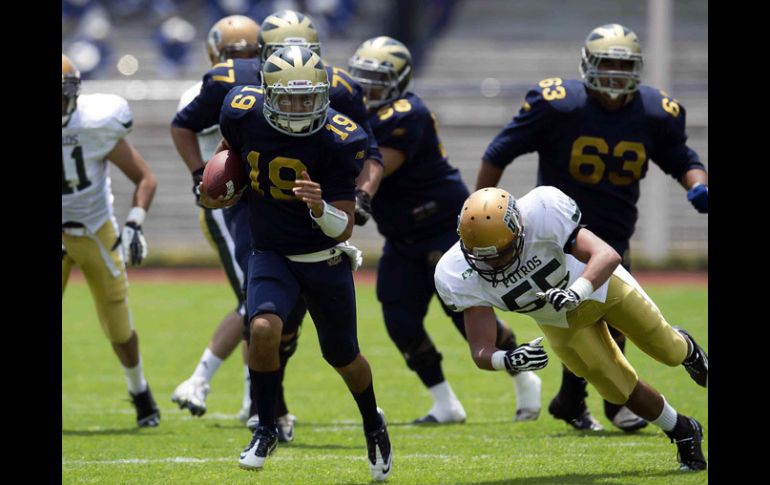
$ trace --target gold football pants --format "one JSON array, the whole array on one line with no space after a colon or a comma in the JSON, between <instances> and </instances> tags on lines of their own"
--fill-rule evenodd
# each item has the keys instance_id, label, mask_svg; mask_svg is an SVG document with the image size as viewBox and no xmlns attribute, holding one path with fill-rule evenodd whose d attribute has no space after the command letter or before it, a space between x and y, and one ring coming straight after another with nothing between
<instances>
[{"instance_id":1,"label":"gold football pants","mask_svg":"<svg viewBox=\"0 0 770 485\"><path fill-rule=\"evenodd\" d=\"M113 219L109 219L93 234L74 235L66 232L62 232L62 242L67 252L62 261L62 296L63 296L72 266L77 265L84 275L90 289L96 308L101 327L109 341L115 344L126 343L132 335L133 323L127 301L127 278L123 260L119 248L110 251L117 238L117 226ZM107 263L104 257L110 257L112 264L112 269Z\"/></svg>"},{"instance_id":2,"label":"gold football pants","mask_svg":"<svg viewBox=\"0 0 770 485\"><path fill-rule=\"evenodd\" d=\"M635 281L626 273L623 279L614 274L610 277L606 301L602 303L588 299L576 309L567 313L569 328L560 328L547 325L539 325L559 359L576 375L583 377L597 389L603 398L612 403L625 404L639 379L637 375L610 335L606 324L616 327L641 350L656 360L669 366L678 366L684 361L688 348L686 340L665 319L657 307L641 289L637 289Z\"/></svg>"}]
</instances>

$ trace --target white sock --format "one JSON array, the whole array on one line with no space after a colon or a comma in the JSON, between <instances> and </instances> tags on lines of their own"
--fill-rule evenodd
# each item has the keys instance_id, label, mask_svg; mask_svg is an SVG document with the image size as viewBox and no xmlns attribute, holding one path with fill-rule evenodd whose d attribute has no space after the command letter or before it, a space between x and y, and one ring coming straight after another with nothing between
<instances>
[{"instance_id":1,"label":"white sock","mask_svg":"<svg viewBox=\"0 0 770 485\"><path fill-rule=\"evenodd\" d=\"M244 391L242 403L242 407L246 407L250 405L251 401L250 392L250 376L248 366L244 364Z\"/></svg>"},{"instance_id":2,"label":"white sock","mask_svg":"<svg viewBox=\"0 0 770 485\"><path fill-rule=\"evenodd\" d=\"M677 423L677 411L668 404L664 396L664 404L663 409L660 416L656 419L650 422L659 427L665 431L672 431Z\"/></svg>"},{"instance_id":3,"label":"white sock","mask_svg":"<svg viewBox=\"0 0 770 485\"><path fill-rule=\"evenodd\" d=\"M516 394L517 409L539 409L541 406L541 379L530 371L524 371L512 377L513 378Z\"/></svg>"},{"instance_id":4,"label":"white sock","mask_svg":"<svg viewBox=\"0 0 770 485\"><path fill-rule=\"evenodd\" d=\"M213 376L223 361L223 360L212 353L207 346L193 374L193 377L203 377L208 382L210 382Z\"/></svg>"},{"instance_id":5,"label":"white sock","mask_svg":"<svg viewBox=\"0 0 770 485\"><path fill-rule=\"evenodd\" d=\"M136 395L147 390L147 383L144 376L142 366L141 356L138 363L134 368L128 368L122 365L127 382L129 391L131 394Z\"/></svg>"},{"instance_id":6,"label":"white sock","mask_svg":"<svg viewBox=\"0 0 770 485\"><path fill-rule=\"evenodd\" d=\"M458 400L447 380L429 388L434 400L434 403L438 406L444 408L451 408L453 403Z\"/></svg>"}]
</instances>

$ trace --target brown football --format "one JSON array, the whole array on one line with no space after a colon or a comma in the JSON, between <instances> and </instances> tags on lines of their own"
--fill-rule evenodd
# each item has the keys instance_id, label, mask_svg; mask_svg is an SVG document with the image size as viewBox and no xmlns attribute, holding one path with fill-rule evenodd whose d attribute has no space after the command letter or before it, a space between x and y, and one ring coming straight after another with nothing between
<instances>
[{"instance_id":1,"label":"brown football","mask_svg":"<svg viewBox=\"0 0 770 485\"><path fill-rule=\"evenodd\" d=\"M248 177L245 166L237 153L229 150L225 150L216 154L206 163L203 175L203 185L208 196L215 199L224 195L225 199L229 199L243 188L248 182Z\"/></svg>"}]
</instances>

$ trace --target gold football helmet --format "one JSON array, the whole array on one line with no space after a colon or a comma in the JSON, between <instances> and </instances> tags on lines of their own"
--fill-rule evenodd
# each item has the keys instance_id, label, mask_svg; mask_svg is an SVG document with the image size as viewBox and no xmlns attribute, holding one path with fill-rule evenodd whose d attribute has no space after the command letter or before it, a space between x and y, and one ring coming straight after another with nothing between
<instances>
[{"instance_id":1,"label":"gold football helmet","mask_svg":"<svg viewBox=\"0 0 770 485\"><path fill-rule=\"evenodd\" d=\"M280 48L263 62L261 70L264 95L263 111L267 122L277 130L292 136L309 136L321 129L326 121L326 115L329 104L329 83L324 64L318 55L307 48L296 46Z\"/></svg>"},{"instance_id":2,"label":"gold football helmet","mask_svg":"<svg viewBox=\"0 0 770 485\"><path fill-rule=\"evenodd\" d=\"M240 15L233 15L222 18L212 26L207 36L206 45L209 58L213 65L234 57L243 58L256 57L258 53L257 40L260 29L259 25L250 18Z\"/></svg>"},{"instance_id":3,"label":"gold football helmet","mask_svg":"<svg viewBox=\"0 0 770 485\"><path fill-rule=\"evenodd\" d=\"M77 106L77 98L80 94L81 82L80 72L66 55L62 54L62 126L66 125Z\"/></svg>"},{"instance_id":4,"label":"gold football helmet","mask_svg":"<svg viewBox=\"0 0 770 485\"><path fill-rule=\"evenodd\" d=\"M624 26L617 24L608 24L596 28L589 33L581 52L582 58L580 66L580 71L585 85L589 88L608 95L612 99L618 99L619 96L633 93L640 87L643 59L640 45L636 34ZM617 60L627 64L627 69L622 69L614 65L610 70L600 65L607 60Z\"/></svg>"},{"instance_id":5,"label":"gold football helmet","mask_svg":"<svg viewBox=\"0 0 770 485\"><path fill-rule=\"evenodd\" d=\"M264 61L277 50L292 45L308 48L320 57L321 53L318 33L310 17L301 13L290 10L282 10L274 13L265 18L261 25L258 42L260 57Z\"/></svg>"},{"instance_id":6,"label":"gold football helmet","mask_svg":"<svg viewBox=\"0 0 770 485\"><path fill-rule=\"evenodd\" d=\"M524 241L524 230L521 214L513 196L506 191L498 188L483 188L471 194L464 203L459 216L457 233L460 237L460 247L467 262L482 278L495 285L507 281L520 265Z\"/></svg>"},{"instance_id":7,"label":"gold football helmet","mask_svg":"<svg viewBox=\"0 0 770 485\"><path fill-rule=\"evenodd\" d=\"M349 71L352 77L362 86L367 102L367 107L372 111L400 97L404 94L411 79L411 54L404 44L385 35L365 40L349 60Z\"/></svg>"}]
</instances>

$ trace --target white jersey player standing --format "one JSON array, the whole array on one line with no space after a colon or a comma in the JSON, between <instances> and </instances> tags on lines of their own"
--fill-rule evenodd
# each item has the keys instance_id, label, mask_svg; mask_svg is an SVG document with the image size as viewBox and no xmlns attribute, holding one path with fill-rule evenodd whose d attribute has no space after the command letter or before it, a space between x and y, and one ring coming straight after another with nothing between
<instances>
[{"instance_id":1,"label":"white jersey player standing","mask_svg":"<svg viewBox=\"0 0 770 485\"><path fill-rule=\"evenodd\" d=\"M142 157L125 138L132 126L132 116L127 102L119 96L106 94L80 95L80 74L69 58L62 54L62 297L73 265L79 266L84 275L92 294L101 326L124 370L132 403L136 407L137 424L142 427L159 425L160 413L144 375L138 340L127 301L126 258L133 265L139 265L148 253L141 226L156 190L155 176ZM113 211L113 195L111 191L108 160L114 163L136 186L133 198L133 206L128 215L121 235Z\"/></svg>"},{"instance_id":2,"label":"white jersey player standing","mask_svg":"<svg viewBox=\"0 0 770 485\"><path fill-rule=\"evenodd\" d=\"M437 291L447 305L463 313L469 345L476 365L485 370L520 369L533 370L544 367L547 360L538 340L509 352L495 348L495 316L493 308L527 314L535 320L555 353L570 370L593 385L607 401L627 407L639 416L660 427L677 446L680 469L701 470L707 466L701 447L703 428L697 420L677 413L659 392L640 379L609 334L607 323L620 330L643 351L658 361L670 366L683 365L696 383L707 388L708 376L708 357L687 331L670 326L657 307L628 272L620 264L621 258L615 250L580 224L581 212L573 200L555 187L543 186L534 189L517 201L505 190L487 187L474 193L464 202L457 229L461 239L439 261L435 274Z\"/></svg>"}]
</instances>

